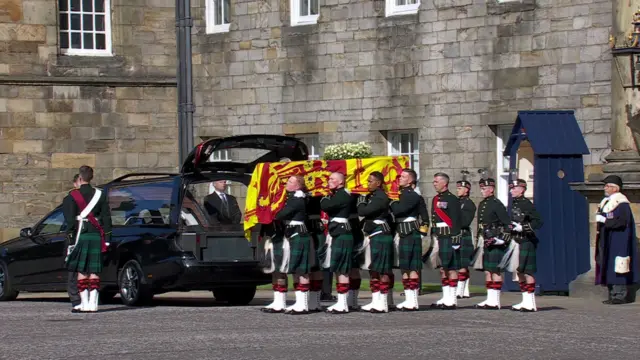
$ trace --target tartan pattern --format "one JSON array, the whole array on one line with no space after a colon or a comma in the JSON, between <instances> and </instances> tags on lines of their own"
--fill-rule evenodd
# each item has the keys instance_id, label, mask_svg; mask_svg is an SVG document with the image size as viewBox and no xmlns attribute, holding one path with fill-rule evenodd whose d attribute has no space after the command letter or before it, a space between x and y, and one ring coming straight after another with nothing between
<instances>
[{"instance_id":1,"label":"tartan pattern","mask_svg":"<svg viewBox=\"0 0 640 360\"><path fill-rule=\"evenodd\" d=\"M490 246L484 248L483 259L483 270L494 273L500 273L504 270L498 267L502 260L506 252L507 247L503 245L499 246Z\"/></svg>"},{"instance_id":2,"label":"tartan pattern","mask_svg":"<svg viewBox=\"0 0 640 360\"><path fill-rule=\"evenodd\" d=\"M423 268L422 257L422 235L417 231L413 231L412 233L404 237L400 236L400 240L398 249L399 251L399 268L403 270L419 271Z\"/></svg>"},{"instance_id":3,"label":"tartan pattern","mask_svg":"<svg viewBox=\"0 0 640 360\"><path fill-rule=\"evenodd\" d=\"M394 252L394 246L393 235L389 234L379 234L370 238L371 256L371 263L368 271L378 272L384 274L392 272ZM378 227L373 232L379 231L381 229Z\"/></svg>"},{"instance_id":4,"label":"tartan pattern","mask_svg":"<svg viewBox=\"0 0 640 360\"><path fill-rule=\"evenodd\" d=\"M81 233L79 240L74 249L69 256L67 263L67 269L71 272L87 274L100 274L103 268L102 259L102 241L99 233L87 232L89 233Z\"/></svg>"},{"instance_id":5,"label":"tartan pattern","mask_svg":"<svg viewBox=\"0 0 640 360\"><path fill-rule=\"evenodd\" d=\"M330 271L334 273L343 274L348 274L352 267L353 251L354 247L353 234L347 233L332 239L331 254Z\"/></svg>"},{"instance_id":6,"label":"tartan pattern","mask_svg":"<svg viewBox=\"0 0 640 360\"><path fill-rule=\"evenodd\" d=\"M317 256L314 251L312 254L312 237L308 234L303 235L298 235L289 239L290 247L289 274L306 274L310 273L313 266L315 266L314 260Z\"/></svg>"},{"instance_id":7,"label":"tartan pattern","mask_svg":"<svg viewBox=\"0 0 640 360\"><path fill-rule=\"evenodd\" d=\"M469 235L462 236L461 242L460 255L460 268L468 269L473 258L474 249L472 237L469 233Z\"/></svg>"},{"instance_id":8,"label":"tartan pattern","mask_svg":"<svg viewBox=\"0 0 640 360\"><path fill-rule=\"evenodd\" d=\"M530 241L525 240L520 244L519 261L518 272L523 273L529 275L534 275L537 270L537 262L536 264L537 256L537 245Z\"/></svg>"},{"instance_id":9,"label":"tartan pattern","mask_svg":"<svg viewBox=\"0 0 640 360\"><path fill-rule=\"evenodd\" d=\"M451 237L442 236L438 236L439 255L441 264L443 270L459 270L461 266L460 249L456 250L452 248L452 241Z\"/></svg>"}]
</instances>

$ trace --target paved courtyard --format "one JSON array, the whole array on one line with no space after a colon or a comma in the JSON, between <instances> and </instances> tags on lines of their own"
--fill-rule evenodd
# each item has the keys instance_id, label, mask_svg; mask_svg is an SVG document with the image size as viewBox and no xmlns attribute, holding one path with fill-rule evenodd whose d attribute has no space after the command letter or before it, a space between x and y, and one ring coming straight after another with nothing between
<instances>
[{"instance_id":1,"label":"paved courtyard","mask_svg":"<svg viewBox=\"0 0 640 360\"><path fill-rule=\"evenodd\" d=\"M229 307L215 303L210 293L202 292L164 294L157 297L153 306L144 308L127 308L118 303L102 306L98 314L71 314L69 305L63 294L23 294L16 302L0 303L0 359L262 359L327 359L546 359L637 359L640 355L640 303L607 308L598 301L561 297L539 297L539 313L516 313L506 309L499 311L475 310L472 305L484 299L480 297L460 301L462 309L455 311L429 310L428 304L440 297L438 293L419 297L426 310L418 313L396 312L384 315L357 313L340 316L321 313L304 316L260 313L260 306L268 303L270 292L261 292L250 307ZM503 306L519 301L519 294L508 294L503 297Z\"/></svg>"}]
</instances>

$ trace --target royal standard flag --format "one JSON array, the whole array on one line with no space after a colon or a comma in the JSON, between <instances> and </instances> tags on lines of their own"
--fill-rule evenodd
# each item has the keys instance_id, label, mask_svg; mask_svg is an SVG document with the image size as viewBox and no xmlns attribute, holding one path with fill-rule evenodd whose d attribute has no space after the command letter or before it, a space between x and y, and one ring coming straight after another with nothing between
<instances>
[{"instance_id":1,"label":"royal standard flag","mask_svg":"<svg viewBox=\"0 0 640 360\"><path fill-rule=\"evenodd\" d=\"M340 172L346 175L345 187L353 193L360 194L368 194L367 183L368 176L375 171L381 172L385 179L385 188L390 198L395 199L399 198L399 190L397 179L402 170L409 167L409 156L387 156L359 159L337 160L319 160L267 163L258 164L253 173L247 191L244 221L245 236L250 239L252 228L258 224L268 224L272 222L275 215L284 205L286 193L285 185L289 177L293 175L300 175L304 177L307 189L314 196L324 196L329 193L328 184L328 178L332 172Z\"/></svg>"}]
</instances>

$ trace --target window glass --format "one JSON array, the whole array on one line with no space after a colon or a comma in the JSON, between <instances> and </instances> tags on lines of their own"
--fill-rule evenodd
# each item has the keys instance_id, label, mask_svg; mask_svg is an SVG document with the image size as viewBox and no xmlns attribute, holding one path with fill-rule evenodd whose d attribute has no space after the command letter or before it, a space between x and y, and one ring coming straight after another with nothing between
<instances>
[{"instance_id":1,"label":"window glass","mask_svg":"<svg viewBox=\"0 0 640 360\"><path fill-rule=\"evenodd\" d=\"M162 225L170 223L170 218L171 200L174 187L172 180L166 181L132 185L122 187L112 188L109 193L109 202L113 226L148 225Z\"/></svg>"},{"instance_id":2,"label":"window glass","mask_svg":"<svg viewBox=\"0 0 640 360\"><path fill-rule=\"evenodd\" d=\"M55 211L51 214L41 223L37 227L34 232L35 235L41 235L54 234L62 232L66 230L66 226L64 217L63 213L61 209Z\"/></svg>"},{"instance_id":3,"label":"window glass","mask_svg":"<svg viewBox=\"0 0 640 360\"><path fill-rule=\"evenodd\" d=\"M243 183L230 180L221 180L219 181L205 182L194 184L190 184L187 188L181 211L182 223L185 225L197 225L218 228L228 230L242 230L245 208L245 203L247 188Z\"/></svg>"}]
</instances>

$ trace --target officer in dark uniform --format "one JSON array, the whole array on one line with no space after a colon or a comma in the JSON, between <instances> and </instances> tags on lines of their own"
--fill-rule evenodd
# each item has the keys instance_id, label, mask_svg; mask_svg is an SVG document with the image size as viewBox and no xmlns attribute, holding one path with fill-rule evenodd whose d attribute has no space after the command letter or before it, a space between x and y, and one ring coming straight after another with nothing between
<instances>
[{"instance_id":1,"label":"officer in dark uniform","mask_svg":"<svg viewBox=\"0 0 640 360\"><path fill-rule=\"evenodd\" d=\"M436 173L434 176L433 184L437 194L433 197L431 209L432 223L431 229L432 235L437 241L441 275L443 297L431 306L446 309L455 309L457 306L457 300L456 293L458 281L458 271L460 268L460 256L461 238L460 234L461 214L459 199L449 191L448 187L450 179L448 175L444 173Z\"/></svg>"},{"instance_id":2,"label":"officer in dark uniform","mask_svg":"<svg viewBox=\"0 0 640 360\"><path fill-rule=\"evenodd\" d=\"M330 313L348 313L349 309L347 300L349 289L349 274L351 271L353 259L353 236L351 227L349 221L353 200L349 191L344 187L345 183L345 178L344 174L335 172L330 175L328 182L330 194L322 198L320 203L321 210L325 212L329 217L328 224L327 247L327 252L323 267L329 268L331 272L336 274L336 278L338 298L336 303L326 310Z\"/></svg>"},{"instance_id":3,"label":"officer in dark uniform","mask_svg":"<svg viewBox=\"0 0 640 360\"><path fill-rule=\"evenodd\" d=\"M107 192L90 185L94 172L92 167L84 165L80 167L77 182L79 188L71 191L64 199L62 205L63 213L67 227L68 236L74 239L66 263L68 271L78 273L78 289L81 301L80 312L97 312L99 303L100 275L103 267L102 253L106 251L107 245L110 239L112 226L110 210L107 198Z\"/></svg>"},{"instance_id":4,"label":"officer in dark uniform","mask_svg":"<svg viewBox=\"0 0 640 360\"><path fill-rule=\"evenodd\" d=\"M287 198L283 208L274 216L274 227L275 233L270 239L265 241L265 248L270 254L271 268L265 269L265 273L273 273L274 302L261 309L263 312L274 313L286 312L292 314L309 314L310 271L315 264L316 255L313 249L311 235L306 225L307 217L307 199L304 191L305 187L304 178L295 174L289 178L285 187ZM296 301L293 305L284 309L286 302L286 274L292 274L294 283Z\"/></svg>"},{"instance_id":5,"label":"officer in dark uniform","mask_svg":"<svg viewBox=\"0 0 640 360\"><path fill-rule=\"evenodd\" d=\"M519 253L512 256L518 260L517 274L523 298L521 303L512 306L512 310L530 312L537 311L535 300L535 274L537 270L536 257L536 252L538 241L535 231L541 228L543 223L532 202L524 196L528 185L524 179L517 179L509 184L510 190L512 197L512 208L511 215L513 228L511 232L511 240L517 242L519 246Z\"/></svg>"},{"instance_id":6,"label":"officer in dark uniform","mask_svg":"<svg viewBox=\"0 0 640 360\"><path fill-rule=\"evenodd\" d=\"M393 238L387 219L389 215L389 205L390 199L382 188L384 181L384 177L382 173L375 171L370 174L368 181L369 195L358 197L357 212L359 216L364 218L363 232L365 233L365 261L364 268L370 271L370 285L372 293L372 303L362 306L360 310L374 312L388 312L388 300L387 295L390 289L390 282L389 275L392 271L393 261Z\"/></svg>"},{"instance_id":7,"label":"officer in dark uniform","mask_svg":"<svg viewBox=\"0 0 640 360\"><path fill-rule=\"evenodd\" d=\"M306 227L307 215L306 209L307 205L304 178L298 175L294 175L289 178L286 185L287 197L285 205L275 216L275 220L283 223L284 229L283 261L281 265L280 272L293 275L296 302L291 306L284 311L292 314L307 314L309 310L310 272L315 265L316 254L313 248L311 235Z\"/></svg>"},{"instance_id":8,"label":"officer in dark uniform","mask_svg":"<svg viewBox=\"0 0 640 360\"><path fill-rule=\"evenodd\" d=\"M471 183L467 179L468 172L463 170L463 179L457 182L457 195L459 199L461 207L461 241L460 256L461 260L457 290L457 298L470 298L469 287L469 267L473 257L474 250L474 246L471 228L472 223L476 213L476 206L470 198Z\"/></svg>"},{"instance_id":9,"label":"officer in dark uniform","mask_svg":"<svg viewBox=\"0 0 640 360\"><path fill-rule=\"evenodd\" d=\"M487 299L475 306L479 308L494 309L500 309L500 293L503 281L501 264L504 258L508 245L508 236L510 232L510 225L511 221L505 207L501 201L495 197L495 180L490 178L480 180L480 187L483 198L478 207L477 220L478 226L478 247L482 247L480 255L475 261L482 261L482 269L484 270L487 290Z\"/></svg>"},{"instance_id":10,"label":"officer in dark uniform","mask_svg":"<svg viewBox=\"0 0 640 360\"><path fill-rule=\"evenodd\" d=\"M414 190L414 185L417 180L417 175L415 171L411 169L404 169L399 177L400 195L399 200L391 201L390 208L395 218L395 225L396 233L395 237L396 245L396 253L398 260L397 266L402 270L402 279L406 300L397 305L397 309L405 311L412 311L419 310L418 300L419 280L419 274L422 269L422 237L419 231L420 206L422 197Z\"/></svg>"}]
</instances>

